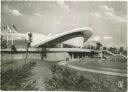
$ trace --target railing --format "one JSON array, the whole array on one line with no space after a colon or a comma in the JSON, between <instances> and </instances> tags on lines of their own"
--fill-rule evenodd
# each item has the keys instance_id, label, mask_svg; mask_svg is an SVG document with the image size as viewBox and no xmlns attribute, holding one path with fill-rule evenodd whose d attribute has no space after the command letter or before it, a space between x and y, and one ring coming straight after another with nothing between
<instances>
[{"instance_id":1,"label":"railing","mask_svg":"<svg viewBox=\"0 0 128 92\"><path fill-rule=\"evenodd\" d=\"M102 50L105 51L110 54L114 56L116 56L116 54L114 54L111 52L107 50Z\"/></svg>"},{"instance_id":2,"label":"railing","mask_svg":"<svg viewBox=\"0 0 128 92\"><path fill-rule=\"evenodd\" d=\"M121 54L114 54L111 52L107 50L103 50L103 51L108 53L113 56L114 56L114 60L115 58L114 62L115 60L116 62L119 56L125 58L123 59L127 59L127 57Z\"/></svg>"},{"instance_id":3,"label":"railing","mask_svg":"<svg viewBox=\"0 0 128 92\"><path fill-rule=\"evenodd\" d=\"M93 50L80 48L48 48L44 49L38 48L29 48L29 52L44 52L42 51L49 52L92 52L90 51L101 52L98 50ZM19 48L18 47L17 52L26 52L26 48ZM5 52L11 52L11 49L3 49L0 51Z\"/></svg>"}]
</instances>

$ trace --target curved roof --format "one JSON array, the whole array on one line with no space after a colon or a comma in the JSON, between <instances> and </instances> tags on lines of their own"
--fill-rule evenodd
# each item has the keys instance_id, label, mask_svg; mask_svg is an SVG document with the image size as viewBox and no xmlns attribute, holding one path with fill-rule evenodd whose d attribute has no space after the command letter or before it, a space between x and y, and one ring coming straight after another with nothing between
<instances>
[{"instance_id":1,"label":"curved roof","mask_svg":"<svg viewBox=\"0 0 128 92\"><path fill-rule=\"evenodd\" d=\"M84 42L87 41L92 34L92 29L88 27L81 27L83 28L78 28L76 29L63 32L54 36L46 37L48 38L44 40L43 38L42 41L39 41L41 42L34 45L32 46L35 47L39 47L52 45L63 42L72 38L77 37L83 37L84 38Z\"/></svg>"}]
</instances>

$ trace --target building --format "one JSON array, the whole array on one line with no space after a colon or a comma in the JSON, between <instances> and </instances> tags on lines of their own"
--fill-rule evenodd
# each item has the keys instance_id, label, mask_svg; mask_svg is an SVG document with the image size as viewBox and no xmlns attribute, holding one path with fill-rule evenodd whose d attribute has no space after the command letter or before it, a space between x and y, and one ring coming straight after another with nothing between
<instances>
[{"instance_id":1,"label":"building","mask_svg":"<svg viewBox=\"0 0 128 92\"><path fill-rule=\"evenodd\" d=\"M92 30L91 28L83 27L85 28L80 28L63 32L59 34L53 35L44 35L37 33L32 33L32 41L30 49L29 47L29 52L28 59L42 59L48 61L54 61L71 60L84 58L89 57L93 57L93 55L97 55L95 54L99 53L93 50L87 49L83 49L84 43L89 39L92 34ZM15 54L16 53L11 54L9 48L2 51L4 53L6 53L3 58L6 59L7 59L8 56L8 59L24 59L26 56L26 48L17 47L17 53ZM28 36L28 34L24 35L24 37L22 33L21 37L23 38L30 39L26 36ZM20 40L15 39L13 40L18 40L16 41L20 42L20 46L22 44ZM20 37L20 33L18 33L18 37ZM16 32L15 36L17 34Z\"/></svg>"},{"instance_id":2,"label":"building","mask_svg":"<svg viewBox=\"0 0 128 92\"><path fill-rule=\"evenodd\" d=\"M72 30L67 31L56 35L50 36L52 35L45 36L41 36L43 37L36 35L33 34L33 40L31 44L31 47L36 48L42 48L42 59L50 61L57 61L73 59L77 59L82 58L90 54L91 51L86 49L82 49L83 45L83 43L87 41L90 37L92 34L92 30L91 28L83 27L85 28L80 28ZM48 51L48 49L50 50L52 51ZM47 51L44 51L45 50Z\"/></svg>"}]
</instances>

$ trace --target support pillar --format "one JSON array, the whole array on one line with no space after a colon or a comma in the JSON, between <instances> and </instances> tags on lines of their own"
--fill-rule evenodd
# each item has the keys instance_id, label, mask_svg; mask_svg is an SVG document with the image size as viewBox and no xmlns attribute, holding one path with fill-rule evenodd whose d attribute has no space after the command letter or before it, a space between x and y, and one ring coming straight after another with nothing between
<instances>
[{"instance_id":1,"label":"support pillar","mask_svg":"<svg viewBox=\"0 0 128 92\"><path fill-rule=\"evenodd\" d=\"M82 59L84 59L84 53L82 53Z\"/></svg>"},{"instance_id":2,"label":"support pillar","mask_svg":"<svg viewBox=\"0 0 128 92\"><path fill-rule=\"evenodd\" d=\"M72 53L72 61L74 58L74 53Z\"/></svg>"},{"instance_id":3,"label":"support pillar","mask_svg":"<svg viewBox=\"0 0 128 92\"><path fill-rule=\"evenodd\" d=\"M80 55L81 54L77 53L78 57L78 59L80 59Z\"/></svg>"},{"instance_id":4,"label":"support pillar","mask_svg":"<svg viewBox=\"0 0 128 92\"><path fill-rule=\"evenodd\" d=\"M84 55L84 59L85 57L85 53L83 53Z\"/></svg>"},{"instance_id":5,"label":"support pillar","mask_svg":"<svg viewBox=\"0 0 128 92\"><path fill-rule=\"evenodd\" d=\"M70 55L71 59L72 61L72 51Z\"/></svg>"}]
</instances>

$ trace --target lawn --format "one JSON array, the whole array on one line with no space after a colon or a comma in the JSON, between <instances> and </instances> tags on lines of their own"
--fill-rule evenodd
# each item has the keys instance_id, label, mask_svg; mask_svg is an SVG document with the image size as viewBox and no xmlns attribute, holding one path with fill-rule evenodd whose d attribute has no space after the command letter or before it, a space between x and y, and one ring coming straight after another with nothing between
<instances>
[{"instance_id":1,"label":"lawn","mask_svg":"<svg viewBox=\"0 0 128 92\"><path fill-rule=\"evenodd\" d=\"M112 69L123 70L127 70L127 62L116 62L109 60L98 61L101 59L95 58L97 59L93 58L88 58L86 59L73 62L68 63L72 65L88 68L99 69L104 69L109 68L106 70Z\"/></svg>"},{"instance_id":2,"label":"lawn","mask_svg":"<svg viewBox=\"0 0 128 92\"><path fill-rule=\"evenodd\" d=\"M27 65L21 66L21 67L14 70L12 69L10 69L6 71L1 73L1 89L4 90L23 90L24 88L24 87L23 83L26 82L26 78L27 78L32 75L30 69L31 71L31 68L35 66L36 63L34 62L30 62L26 64Z\"/></svg>"},{"instance_id":3,"label":"lawn","mask_svg":"<svg viewBox=\"0 0 128 92\"><path fill-rule=\"evenodd\" d=\"M102 85L108 88L108 90L112 90L110 91L106 91L108 92L126 92L127 88L127 78L126 77L122 77L109 75L96 73L92 72L94 73L90 72L84 71L80 71L75 69L71 69L70 67L71 70L76 71L78 71L76 72L80 75L84 75L84 77L88 79L93 81L94 82L99 83L99 85ZM120 81L123 81L123 88L119 88L118 86L118 82ZM101 92L106 92L104 91L100 91ZM96 92L100 92L98 91L96 91Z\"/></svg>"},{"instance_id":4,"label":"lawn","mask_svg":"<svg viewBox=\"0 0 128 92\"><path fill-rule=\"evenodd\" d=\"M50 77L51 75L49 68L51 65L56 64L57 64L57 62L53 62L40 60L33 60L29 59L27 60L27 64L24 65L24 59L20 59L14 60L14 59L12 60L2 60L1 66L2 70L1 68L2 78L1 77L2 82L2 90L41 90L39 89L43 90L45 89L41 89L43 84L44 79Z\"/></svg>"},{"instance_id":5,"label":"lawn","mask_svg":"<svg viewBox=\"0 0 128 92\"><path fill-rule=\"evenodd\" d=\"M25 61L24 59L12 59L10 60L2 60L1 63L1 68L2 72L5 72L11 69L14 70L15 70L23 65L24 65ZM34 62L37 60L32 60L28 59L27 62L31 62L29 61Z\"/></svg>"}]
</instances>

